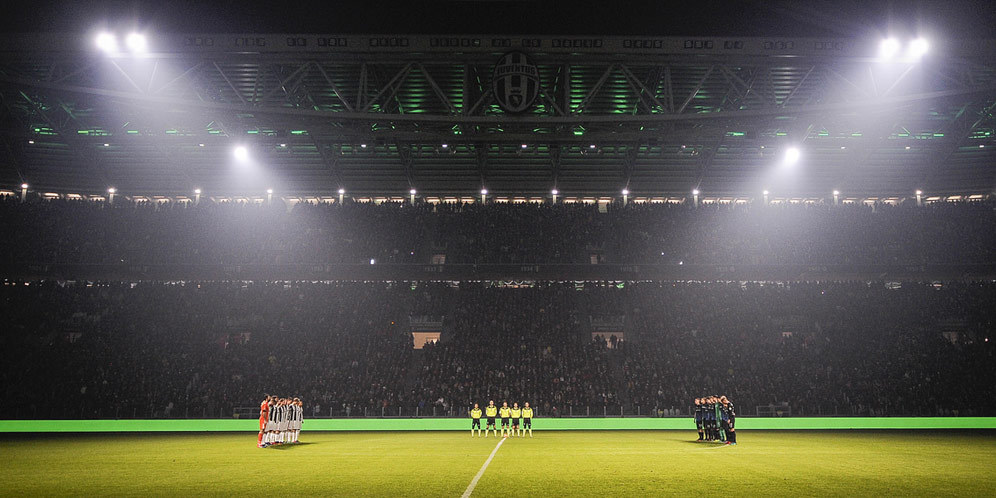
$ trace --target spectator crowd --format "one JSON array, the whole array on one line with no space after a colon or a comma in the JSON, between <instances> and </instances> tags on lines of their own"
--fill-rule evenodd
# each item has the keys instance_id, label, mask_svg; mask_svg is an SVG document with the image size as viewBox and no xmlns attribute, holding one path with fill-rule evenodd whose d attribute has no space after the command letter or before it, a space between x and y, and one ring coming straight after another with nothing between
<instances>
[{"instance_id":1,"label":"spectator crowd","mask_svg":"<svg viewBox=\"0 0 996 498\"><path fill-rule=\"evenodd\" d=\"M692 283L668 282L612 283L538 282L512 285L495 282L104 282L6 281L0 288L0 313L4 318L0 347L5 353L1 384L9 418L230 417L241 407L255 407L264 392L291 393L305 401L308 417L396 414L463 413L471 403L497 399L529 400L541 417L643 408L641 413L688 414L690 400L702 392L724 392L736 401L741 415L753 414L756 406L786 403L795 415L996 415L996 365L992 336L996 323L996 283ZM441 341L413 350L410 316L436 316L442 324ZM622 340L606 341L592 329L593 317L615 317Z\"/></svg>"},{"instance_id":2,"label":"spectator crowd","mask_svg":"<svg viewBox=\"0 0 996 498\"><path fill-rule=\"evenodd\" d=\"M996 205L990 202L930 205L926 206L726 205L612 204L602 213L598 206L581 204L384 204L354 203L313 205L301 202L289 209L281 201L270 205L203 202L199 205L118 202L114 204L64 200L20 202L9 196L0 200L0 229L7 236L0 248L0 264L250 265L303 264L430 263L436 255L445 255L446 263L501 264L586 264L592 262L626 264L972 264L996 262Z\"/></svg>"}]
</instances>

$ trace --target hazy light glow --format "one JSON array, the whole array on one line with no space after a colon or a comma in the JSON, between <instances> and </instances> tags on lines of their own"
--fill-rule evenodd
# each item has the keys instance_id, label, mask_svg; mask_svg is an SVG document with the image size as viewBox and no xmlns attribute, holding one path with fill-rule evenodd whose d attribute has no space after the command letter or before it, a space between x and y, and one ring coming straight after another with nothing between
<instances>
[{"instance_id":1,"label":"hazy light glow","mask_svg":"<svg viewBox=\"0 0 996 498\"><path fill-rule=\"evenodd\" d=\"M917 38L912 41L909 46L909 53L910 57L915 58L920 58L924 56L929 50L929 43L926 39L922 38Z\"/></svg>"},{"instance_id":2,"label":"hazy light glow","mask_svg":"<svg viewBox=\"0 0 996 498\"><path fill-rule=\"evenodd\" d=\"M234 149L233 154L236 159L240 161L245 161L249 159L249 154L247 148L243 146L239 146Z\"/></svg>"},{"instance_id":3,"label":"hazy light glow","mask_svg":"<svg viewBox=\"0 0 996 498\"><path fill-rule=\"evenodd\" d=\"M112 53L118 51L117 40L114 34L105 32L97 35L95 42L97 47L102 51L108 53Z\"/></svg>"},{"instance_id":4,"label":"hazy light glow","mask_svg":"<svg viewBox=\"0 0 996 498\"><path fill-rule=\"evenodd\" d=\"M442 144L441 143L441 147L444 149L448 148L448 144L444 144L446 143Z\"/></svg>"},{"instance_id":5,"label":"hazy light glow","mask_svg":"<svg viewBox=\"0 0 996 498\"><path fill-rule=\"evenodd\" d=\"M194 190L194 192L195 194L200 195L202 192L203 191L199 188L198 188Z\"/></svg>"},{"instance_id":6,"label":"hazy light glow","mask_svg":"<svg viewBox=\"0 0 996 498\"><path fill-rule=\"evenodd\" d=\"M521 144L521 148L524 149L526 149L528 147L527 144Z\"/></svg>"},{"instance_id":7,"label":"hazy light glow","mask_svg":"<svg viewBox=\"0 0 996 498\"><path fill-rule=\"evenodd\" d=\"M374 265L375 263L375 259L371 258L369 261L370 265Z\"/></svg>"},{"instance_id":8,"label":"hazy light glow","mask_svg":"<svg viewBox=\"0 0 996 498\"><path fill-rule=\"evenodd\" d=\"M27 189L29 188L29 184L25 183L22 183L21 186L22 189Z\"/></svg>"},{"instance_id":9,"label":"hazy light glow","mask_svg":"<svg viewBox=\"0 0 996 498\"><path fill-rule=\"evenodd\" d=\"M206 145L202 143L199 143L198 145L199 147L203 147Z\"/></svg>"},{"instance_id":10,"label":"hazy light glow","mask_svg":"<svg viewBox=\"0 0 996 498\"><path fill-rule=\"evenodd\" d=\"M627 189L623 189L622 191L622 195L627 196L625 195L629 195L629 190Z\"/></svg>"},{"instance_id":11,"label":"hazy light glow","mask_svg":"<svg viewBox=\"0 0 996 498\"><path fill-rule=\"evenodd\" d=\"M345 193L345 189L344 188L340 188L339 190L338 188L338 193L341 195Z\"/></svg>"},{"instance_id":12,"label":"hazy light glow","mask_svg":"<svg viewBox=\"0 0 996 498\"><path fill-rule=\"evenodd\" d=\"M922 190L916 190L915 192L916 196L917 194L918 196L923 194Z\"/></svg>"},{"instance_id":13,"label":"hazy light glow","mask_svg":"<svg viewBox=\"0 0 996 498\"><path fill-rule=\"evenodd\" d=\"M791 147L786 150L785 158L786 164L792 164L796 163L800 159L801 153L799 149L795 147Z\"/></svg>"},{"instance_id":14,"label":"hazy light glow","mask_svg":"<svg viewBox=\"0 0 996 498\"><path fill-rule=\"evenodd\" d=\"M116 188L112 187L111 187L109 188L108 189L108 193L112 194L116 193Z\"/></svg>"},{"instance_id":15,"label":"hazy light glow","mask_svg":"<svg viewBox=\"0 0 996 498\"><path fill-rule=\"evenodd\" d=\"M692 194L696 196L699 195L700 191L697 189L693 189Z\"/></svg>"},{"instance_id":16,"label":"hazy light glow","mask_svg":"<svg viewBox=\"0 0 996 498\"><path fill-rule=\"evenodd\" d=\"M134 53L145 53L147 49L147 41L145 36L139 33L132 33L127 36L126 40L126 44L129 49Z\"/></svg>"},{"instance_id":17,"label":"hazy light glow","mask_svg":"<svg viewBox=\"0 0 996 498\"><path fill-rule=\"evenodd\" d=\"M552 195L558 195L559 193L560 192L556 189L554 189L551 191Z\"/></svg>"},{"instance_id":18,"label":"hazy light glow","mask_svg":"<svg viewBox=\"0 0 996 498\"><path fill-rule=\"evenodd\" d=\"M409 191L410 195L416 195L417 192L414 188Z\"/></svg>"},{"instance_id":19,"label":"hazy light glow","mask_svg":"<svg viewBox=\"0 0 996 498\"><path fill-rule=\"evenodd\" d=\"M839 196L840 194L841 193L837 190L834 190L833 193L834 196Z\"/></svg>"},{"instance_id":20,"label":"hazy light glow","mask_svg":"<svg viewBox=\"0 0 996 498\"><path fill-rule=\"evenodd\" d=\"M272 188L268 188L266 192L268 193L266 194L271 194L273 193L273 189Z\"/></svg>"},{"instance_id":21,"label":"hazy light glow","mask_svg":"<svg viewBox=\"0 0 996 498\"><path fill-rule=\"evenodd\" d=\"M108 143L104 143L103 145L104 147L108 147L111 145Z\"/></svg>"},{"instance_id":22,"label":"hazy light glow","mask_svg":"<svg viewBox=\"0 0 996 498\"><path fill-rule=\"evenodd\" d=\"M769 195L769 191L768 190L764 190L762 194L766 196Z\"/></svg>"},{"instance_id":23,"label":"hazy light glow","mask_svg":"<svg viewBox=\"0 0 996 498\"><path fill-rule=\"evenodd\" d=\"M34 140L30 140L29 139L28 144L34 144L35 142Z\"/></svg>"},{"instance_id":24,"label":"hazy light glow","mask_svg":"<svg viewBox=\"0 0 996 498\"><path fill-rule=\"evenodd\" d=\"M482 195L486 195L488 194L488 190L486 188L482 188L480 192Z\"/></svg>"},{"instance_id":25,"label":"hazy light glow","mask_svg":"<svg viewBox=\"0 0 996 498\"><path fill-rule=\"evenodd\" d=\"M900 44L898 40L894 38L888 38L881 41L879 45L879 56L884 59L889 59L895 56L899 52Z\"/></svg>"}]
</instances>

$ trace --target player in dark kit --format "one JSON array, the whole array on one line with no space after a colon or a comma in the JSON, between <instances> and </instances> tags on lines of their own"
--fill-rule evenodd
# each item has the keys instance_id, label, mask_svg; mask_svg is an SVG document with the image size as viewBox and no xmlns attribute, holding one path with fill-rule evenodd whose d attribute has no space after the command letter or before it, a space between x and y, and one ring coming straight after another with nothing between
<instances>
[{"instance_id":1,"label":"player in dark kit","mask_svg":"<svg viewBox=\"0 0 996 498\"><path fill-rule=\"evenodd\" d=\"M704 441L703 422L703 409L700 398L695 398L694 401L695 406L694 409L694 418L698 434L698 441Z\"/></svg>"},{"instance_id":2,"label":"player in dark kit","mask_svg":"<svg viewBox=\"0 0 996 498\"><path fill-rule=\"evenodd\" d=\"M723 427L726 437L726 444L736 445L735 420L735 409L733 403L729 401L725 395L720 398L720 407L722 411Z\"/></svg>"},{"instance_id":3,"label":"player in dark kit","mask_svg":"<svg viewBox=\"0 0 996 498\"><path fill-rule=\"evenodd\" d=\"M703 424L705 436L705 441L711 441L715 440L715 426L716 424L714 407L709 397L703 399Z\"/></svg>"}]
</instances>

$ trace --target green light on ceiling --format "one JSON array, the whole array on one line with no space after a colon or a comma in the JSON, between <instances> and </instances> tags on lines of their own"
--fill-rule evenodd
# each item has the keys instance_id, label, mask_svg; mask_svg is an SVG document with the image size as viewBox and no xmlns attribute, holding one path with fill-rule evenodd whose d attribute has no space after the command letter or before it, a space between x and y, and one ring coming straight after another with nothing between
<instances>
[{"instance_id":1,"label":"green light on ceiling","mask_svg":"<svg viewBox=\"0 0 996 498\"><path fill-rule=\"evenodd\" d=\"M247 134L259 134L259 131L257 130L247 130Z\"/></svg>"},{"instance_id":2,"label":"green light on ceiling","mask_svg":"<svg viewBox=\"0 0 996 498\"><path fill-rule=\"evenodd\" d=\"M139 131L137 130L128 130L127 129L126 134L135 135L139 134Z\"/></svg>"},{"instance_id":3,"label":"green light on ceiling","mask_svg":"<svg viewBox=\"0 0 996 498\"><path fill-rule=\"evenodd\" d=\"M787 132L776 132L775 136L787 136Z\"/></svg>"},{"instance_id":4,"label":"green light on ceiling","mask_svg":"<svg viewBox=\"0 0 996 498\"><path fill-rule=\"evenodd\" d=\"M89 135L89 130L77 130L77 133L81 135Z\"/></svg>"},{"instance_id":5,"label":"green light on ceiling","mask_svg":"<svg viewBox=\"0 0 996 498\"><path fill-rule=\"evenodd\" d=\"M578 126L573 129L573 134L576 136L581 136L584 134L585 130L582 126Z\"/></svg>"},{"instance_id":6,"label":"green light on ceiling","mask_svg":"<svg viewBox=\"0 0 996 498\"><path fill-rule=\"evenodd\" d=\"M164 132L168 135L174 135L178 134L178 130L174 129L169 129Z\"/></svg>"},{"instance_id":7,"label":"green light on ceiling","mask_svg":"<svg viewBox=\"0 0 996 498\"><path fill-rule=\"evenodd\" d=\"M745 132L732 131L726 133L727 136L740 137L741 137L745 136Z\"/></svg>"},{"instance_id":8,"label":"green light on ceiling","mask_svg":"<svg viewBox=\"0 0 996 498\"><path fill-rule=\"evenodd\" d=\"M940 138L944 137L946 135L943 133L933 133L933 137Z\"/></svg>"},{"instance_id":9,"label":"green light on ceiling","mask_svg":"<svg viewBox=\"0 0 996 498\"><path fill-rule=\"evenodd\" d=\"M307 130L292 130L290 133L293 135L305 135L308 133Z\"/></svg>"},{"instance_id":10,"label":"green light on ceiling","mask_svg":"<svg viewBox=\"0 0 996 498\"><path fill-rule=\"evenodd\" d=\"M854 137L861 137L864 136L860 133L852 133L851 136Z\"/></svg>"}]
</instances>

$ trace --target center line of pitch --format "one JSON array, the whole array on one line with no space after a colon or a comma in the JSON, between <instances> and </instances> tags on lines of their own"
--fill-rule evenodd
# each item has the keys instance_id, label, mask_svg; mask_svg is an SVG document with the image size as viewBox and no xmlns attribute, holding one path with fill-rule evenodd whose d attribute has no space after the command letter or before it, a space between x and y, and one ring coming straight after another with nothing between
<instances>
[{"instance_id":1,"label":"center line of pitch","mask_svg":"<svg viewBox=\"0 0 996 498\"><path fill-rule=\"evenodd\" d=\"M501 445L504 443L505 439L503 438L498 443L471 482L463 494L461 498L469 498L475 487L494 457Z\"/></svg>"}]
</instances>

